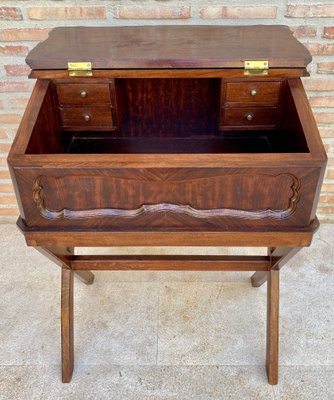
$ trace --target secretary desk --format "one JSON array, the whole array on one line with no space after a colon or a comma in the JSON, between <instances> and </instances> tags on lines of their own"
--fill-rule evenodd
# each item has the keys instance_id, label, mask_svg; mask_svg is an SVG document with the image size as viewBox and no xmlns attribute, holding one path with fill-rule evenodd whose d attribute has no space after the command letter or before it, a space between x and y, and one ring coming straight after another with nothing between
<instances>
[{"instance_id":1,"label":"secretary desk","mask_svg":"<svg viewBox=\"0 0 334 400\"><path fill-rule=\"evenodd\" d=\"M31 70L30 75L36 82L8 158L8 162L20 211L18 223L28 246L34 247L61 267L61 307L62 381L70 382L73 369L73 275L88 284L94 281L92 270L162 270L255 271L250 281L255 288L267 281L267 339L266 366L269 384L278 383L279 269L303 247L309 246L318 224L316 210L327 157L300 77L309 76L306 68L312 59L308 50L293 37L287 26L245 26L60 27L53 29L46 40L35 47L25 59ZM76 255L76 247L111 247L115 246L251 246L268 248L267 256L159 255Z\"/></svg>"}]
</instances>

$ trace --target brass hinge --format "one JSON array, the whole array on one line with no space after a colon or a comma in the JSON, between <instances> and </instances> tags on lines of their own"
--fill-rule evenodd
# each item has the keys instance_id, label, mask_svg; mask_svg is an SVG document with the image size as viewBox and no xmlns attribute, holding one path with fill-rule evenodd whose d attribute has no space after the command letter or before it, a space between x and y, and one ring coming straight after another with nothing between
<instances>
[{"instance_id":1,"label":"brass hinge","mask_svg":"<svg viewBox=\"0 0 334 400\"><path fill-rule=\"evenodd\" d=\"M244 63L245 75L267 75L268 73L269 66L269 62L264 60L260 61L256 60L245 60Z\"/></svg>"},{"instance_id":2,"label":"brass hinge","mask_svg":"<svg viewBox=\"0 0 334 400\"><path fill-rule=\"evenodd\" d=\"M83 77L92 76L92 66L91 62L68 62L67 64L68 66L69 76L74 77Z\"/></svg>"}]
</instances>

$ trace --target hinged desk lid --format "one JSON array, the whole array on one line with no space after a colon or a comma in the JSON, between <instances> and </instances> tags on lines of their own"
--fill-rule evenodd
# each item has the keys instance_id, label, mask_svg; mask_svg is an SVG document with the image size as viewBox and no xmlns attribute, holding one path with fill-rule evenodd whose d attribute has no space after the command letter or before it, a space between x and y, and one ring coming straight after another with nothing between
<instances>
[{"instance_id":1,"label":"hinged desk lid","mask_svg":"<svg viewBox=\"0 0 334 400\"><path fill-rule=\"evenodd\" d=\"M255 25L251 26L146 26L124 27L66 27L56 28L51 31L49 38L35 47L27 56L26 61L31 68L37 70L60 70L67 69L69 62L91 62L93 69L122 69L133 68L138 69L161 68L244 68L244 60L264 60L269 62L269 68L305 68L311 60L310 54L306 48L293 37L292 33L287 26L276 26Z\"/></svg>"}]
</instances>

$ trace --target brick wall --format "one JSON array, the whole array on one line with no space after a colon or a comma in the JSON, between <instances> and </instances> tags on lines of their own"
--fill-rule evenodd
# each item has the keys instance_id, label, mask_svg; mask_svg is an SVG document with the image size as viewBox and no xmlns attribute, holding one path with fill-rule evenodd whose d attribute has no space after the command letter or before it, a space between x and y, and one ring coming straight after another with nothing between
<instances>
[{"instance_id":1,"label":"brick wall","mask_svg":"<svg viewBox=\"0 0 334 400\"><path fill-rule=\"evenodd\" d=\"M56 26L85 25L97 26L116 25L181 24L282 24L289 25L298 39L307 45L313 56L313 62L309 69L311 76L304 81L329 158L329 163L322 191L318 213L321 219L334 220L334 2L330 0L317 2L308 0L296 1L282 0L266 1L262 0L207 1L140 0L126 1L56 0L52 1L8 0L0 3L0 192L0 221L14 220L18 213L15 198L6 165L6 157L14 135L30 94L34 82L27 79L28 69L24 61L25 55L39 41L45 38L51 28Z\"/></svg>"}]
</instances>

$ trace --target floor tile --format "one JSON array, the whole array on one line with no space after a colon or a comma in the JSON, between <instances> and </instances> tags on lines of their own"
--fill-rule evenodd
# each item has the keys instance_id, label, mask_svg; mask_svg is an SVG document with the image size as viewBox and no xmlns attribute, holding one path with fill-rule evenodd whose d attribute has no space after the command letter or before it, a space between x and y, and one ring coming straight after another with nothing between
<instances>
[{"instance_id":1,"label":"floor tile","mask_svg":"<svg viewBox=\"0 0 334 400\"><path fill-rule=\"evenodd\" d=\"M330 284L324 285L315 285L311 287L307 284L303 283L289 283L281 286L280 293L280 301L281 299L280 312L281 335L297 336L301 335L306 338L325 337L329 339L334 339L334 309L333 305L334 291L334 285Z\"/></svg>"},{"instance_id":2,"label":"floor tile","mask_svg":"<svg viewBox=\"0 0 334 400\"><path fill-rule=\"evenodd\" d=\"M84 364L111 364L115 363L132 364L156 364L157 336L158 296L158 287L157 283L139 282L117 282L110 284L106 284L97 278L93 285L88 286L78 283L75 287L75 346L77 362Z\"/></svg>"},{"instance_id":3,"label":"floor tile","mask_svg":"<svg viewBox=\"0 0 334 400\"><path fill-rule=\"evenodd\" d=\"M334 292L334 284L309 285L308 283L294 281L281 285L280 324L280 363L283 365L334 365L334 308L333 304Z\"/></svg>"},{"instance_id":4,"label":"floor tile","mask_svg":"<svg viewBox=\"0 0 334 400\"><path fill-rule=\"evenodd\" d=\"M316 233L310 247L303 248L282 270L282 281L285 282L308 283L311 287L315 287L321 284L327 285L328 283L334 284L334 243L333 245L334 224L321 224L319 229Z\"/></svg>"},{"instance_id":5,"label":"floor tile","mask_svg":"<svg viewBox=\"0 0 334 400\"><path fill-rule=\"evenodd\" d=\"M43 282L6 282L1 284L0 301L1 328L0 331L0 364L11 365L33 365L48 364L54 362L59 362L60 356L59 348L60 344L59 341L60 327L59 323L60 311L59 290L54 287L49 288L44 286Z\"/></svg>"},{"instance_id":6,"label":"floor tile","mask_svg":"<svg viewBox=\"0 0 334 400\"><path fill-rule=\"evenodd\" d=\"M135 367L115 366L79 366L74 373L72 382L68 384L61 384L58 371L52 368L48 378L47 393L47 399L52 400L57 399L75 400L79 399L92 400L98 399L137 400L219 400L223 399L238 400L251 400L255 399L262 400L269 400L274 399L272 386L266 384L264 369L256 367L228 367L208 366L204 367L192 366L187 367L183 366L141 366Z\"/></svg>"},{"instance_id":7,"label":"floor tile","mask_svg":"<svg viewBox=\"0 0 334 400\"><path fill-rule=\"evenodd\" d=\"M280 400L330 400L334 399L334 367L319 366L319 367L288 366L280 368L280 377L279 384L274 387L275 399Z\"/></svg>"},{"instance_id":8,"label":"floor tile","mask_svg":"<svg viewBox=\"0 0 334 400\"><path fill-rule=\"evenodd\" d=\"M301 334L300 336L280 337L280 365L284 365L319 366L319 365L334 366L334 338L327 339L326 337L306 338Z\"/></svg>"},{"instance_id":9,"label":"floor tile","mask_svg":"<svg viewBox=\"0 0 334 400\"><path fill-rule=\"evenodd\" d=\"M59 280L59 267L54 264L49 260L38 252L32 247L28 247L25 242L24 237L15 225L0 225L0 250L1 254L0 261L0 282L38 282L43 281L45 284L50 283L58 284Z\"/></svg>"},{"instance_id":10,"label":"floor tile","mask_svg":"<svg viewBox=\"0 0 334 400\"><path fill-rule=\"evenodd\" d=\"M44 367L20 366L0 366L0 400L40 400L42 395L46 380L45 369Z\"/></svg>"},{"instance_id":11,"label":"floor tile","mask_svg":"<svg viewBox=\"0 0 334 400\"><path fill-rule=\"evenodd\" d=\"M249 284L204 283L182 283L168 282L160 286L159 341L158 364L189 365L259 365L264 364L265 346L265 292L262 288L252 288Z\"/></svg>"}]
</instances>

